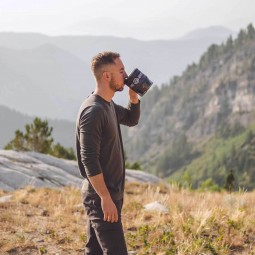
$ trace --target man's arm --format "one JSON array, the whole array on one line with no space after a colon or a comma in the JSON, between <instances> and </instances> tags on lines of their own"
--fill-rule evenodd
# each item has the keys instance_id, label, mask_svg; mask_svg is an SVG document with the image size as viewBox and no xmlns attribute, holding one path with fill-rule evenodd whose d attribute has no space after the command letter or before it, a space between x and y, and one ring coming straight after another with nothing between
<instances>
[{"instance_id":1,"label":"man's arm","mask_svg":"<svg viewBox=\"0 0 255 255\"><path fill-rule=\"evenodd\" d=\"M138 94L131 89L129 89L129 101L133 104L138 104L139 103Z\"/></svg>"},{"instance_id":2,"label":"man's arm","mask_svg":"<svg viewBox=\"0 0 255 255\"><path fill-rule=\"evenodd\" d=\"M86 171L87 176L94 189L101 199L101 204L104 215L104 219L110 222L114 222L118 220L118 215L116 207L113 202L105 183L101 167L99 160L101 140L102 139L103 121L103 110L99 107L92 107L83 111L80 121L80 148L81 160L83 164Z\"/></svg>"},{"instance_id":3,"label":"man's arm","mask_svg":"<svg viewBox=\"0 0 255 255\"><path fill-rule=\"evenodd\" d=\"M117 222L118 220L118 212L116 207L114 203L106 186L103 175L102 173L95 176L89 177L89 180L95 190L101 199L101 205L104 215L104 220L107 221L114 223L112 222Z\"/></svg>"},{"instance_id":4,"label":"man's arm","mask_svg":"<svg viewBox=\"0 0 255 255\"><path fill-rule=\"evenodd\" d=\"M128 126L133 126L137 125L140 117L140 101L139 101L137 93L130 89L129 90L129 103L128 108L125 108L119 105L114 104L115 108L119 123Z\"/></svg>"}]
</instances>

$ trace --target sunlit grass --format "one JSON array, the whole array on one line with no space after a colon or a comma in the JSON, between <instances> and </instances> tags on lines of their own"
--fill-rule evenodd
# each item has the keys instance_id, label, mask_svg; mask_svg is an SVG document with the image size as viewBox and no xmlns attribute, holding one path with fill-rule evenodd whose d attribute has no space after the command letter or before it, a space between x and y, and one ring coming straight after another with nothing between
<instances>
[{"instance_id":1,"label":"sunlit grass","mask_svg":"<svg viewBox=\"0 0 255 255\"><path fill-rule=\"evenodd\" d=\"M127 184L123 212L123 224L129 251L134 251L132 254L169 255L173 254L184 255L205 255L250 254L255 254L255 194L243 192L229 194L225 193L202 193L176 189L172 187L132 184ZM13 198L10 202L0 203L0 254L83 254L86 237L85 231L86 215L81 203L81 194L78 189L69 187L58 189L49 189L45 188L37 189L29 187L12 192ZM160 202L169 209L169 213L149 212L143 210L143 205L156 201ZM7 195L3 191L0 195Z\"/></svg>"}]
</instances>

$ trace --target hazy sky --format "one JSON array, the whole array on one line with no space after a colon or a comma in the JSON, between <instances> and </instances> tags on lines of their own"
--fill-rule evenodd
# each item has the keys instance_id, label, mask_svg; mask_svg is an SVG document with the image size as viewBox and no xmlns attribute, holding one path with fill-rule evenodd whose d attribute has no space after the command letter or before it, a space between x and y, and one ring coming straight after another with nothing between
<instances>
[{"instance_id":1,"label":"hazy sky","mask_svg":"<svg viewBox=\"0 0 255 255\"><path fill-rule=\"evenodd\" d=\"M237 31L241 28L245 28L249 23L255 24L255 0L71 0L0 0L0 31L37 32L44 33L50 35L74 34L93 35L108 35L126 37L130 37L147 40L152 39L169 39L179 37L194 29L212 26L224 26L233 30Z\"/></svg>"}]
</instances>

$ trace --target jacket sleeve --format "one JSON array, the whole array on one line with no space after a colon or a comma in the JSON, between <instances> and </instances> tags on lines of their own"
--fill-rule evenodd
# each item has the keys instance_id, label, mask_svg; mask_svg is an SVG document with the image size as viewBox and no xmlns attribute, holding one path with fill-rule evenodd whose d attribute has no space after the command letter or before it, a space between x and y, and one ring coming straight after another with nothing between
<instances>
[{"instance_id":1,"label":"jacket sleeve","mask_svg":"<svg viewBox=\"0 0 255 255\"><path fill-rule=\"evenodd\" d=\"M80 148L81 160L86 172L87 176L90 177L102 173L102 169L99 161L100 147L102 138L103 116L103 110L99 107L90 107L85 110L81 115L80 120Z\"/></svg>"},{"instance_id":2,"label":"jacket sleeve","mask_svg":"<svg viewBox=\"0 0 255 255\"><path fill-rule=\"evenodd\" d=\"M133 126L137 125L140 117L140 99L139 102L136 104L129 103L127 108L121 106L114 103L114 105L116 113L118 120L119 123L128 126Z\"/></svg>"}]
</instances>

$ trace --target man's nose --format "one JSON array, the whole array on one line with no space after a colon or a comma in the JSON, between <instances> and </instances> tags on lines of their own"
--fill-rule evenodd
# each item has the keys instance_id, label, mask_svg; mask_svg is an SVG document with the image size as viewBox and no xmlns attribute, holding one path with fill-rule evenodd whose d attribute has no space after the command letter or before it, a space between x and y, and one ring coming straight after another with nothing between
<instances>
[{"instance_id":1,"label":"man's nose","mask_svg":"<svg viewBox=\"0 0 255 255\"><path fill-rule=\"evenodd\" d=\"M124 79L128 77L127 73L124 71L123 75Z\"/></svg>"}]
</instances>

